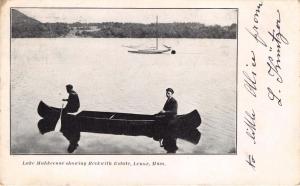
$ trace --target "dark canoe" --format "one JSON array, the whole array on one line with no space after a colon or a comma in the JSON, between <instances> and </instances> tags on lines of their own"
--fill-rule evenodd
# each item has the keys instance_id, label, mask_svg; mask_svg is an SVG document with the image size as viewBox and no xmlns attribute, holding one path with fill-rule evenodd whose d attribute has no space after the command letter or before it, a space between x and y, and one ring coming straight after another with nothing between
<instances>
[{"instance_id":1,"label":"dark canoe","mask_svg":"<svg viewBox=\"0 0 300 186\"><path fill-rule=\"evenodd\" d=\"M196 110L184 115L178 115L167 123L166 120L159 118L154 115L133 114L127 113L107 112L85 111L80 112L76 115L70 114L63 115L61 119L62 123L61 132L70 131L75 129L80 132L86 132L106 134L124 135L133 136L146 136L156 138L160 138L166 135L187 140L195 144L199 142L201 133L196 129L201 123L201 118L197 110ZM44 102L40 101L38 108L38 114L44 118L39 121L38 126L41 133L43 134L54 130L60 115L60 109L48 106Z\"/></svg>"}]
</instances>

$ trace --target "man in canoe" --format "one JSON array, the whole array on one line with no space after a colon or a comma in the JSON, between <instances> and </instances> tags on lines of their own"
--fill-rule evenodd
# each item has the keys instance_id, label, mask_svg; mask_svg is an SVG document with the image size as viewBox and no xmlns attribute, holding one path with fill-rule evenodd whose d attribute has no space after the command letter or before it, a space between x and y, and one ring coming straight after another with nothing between
<instances>
[{"instance_id":1,"label":"man in canoe","mask_svg":"<svg viewBox=\"0 0 300 186\"><path fill-rule=\"evenodd\" d=\"M174 153L176 152L178 148L176 144L176 138L174 138L172 137L172 133L176 130L175 126L171 126L169 123L169 121L176 117L177 113L178 105L177 101L173 98L174 90L171 88L167 88L166 91L166 95L167 99L162 110L156 115L157 119L161 121L164 125L163 128L164 133L162 138L160 140L159 138L160 146L165 148L166 151L167 149L167 153Z\"/></svg>"},{"instance_id":2,"label":"man in canoe","mask_svg":"<svg viewBox=\"0 0 300 186\"><path fill-rule=\"evenodd\" d=\"M171 88L167 88L166 91L166 95L167 99L162 110L157 114L161 115L165 115L168 118L172 118L176 116L177 114L178 105L177 101L173 98L174 90Z\"/></svg>"},{"instance_id":3,"label":"man in canoe","mask_svg":"<svg viewBox=\"0 0 300 186\"><path fill-rule=\"evenodd\" d=\"M65 137L69 140L70 144L67 150L68 150L69 153L72 153L78 146L78 142L80 139L80 132L77 125L73 125L75 124L71 121L68 121L68 118L67 113L73 113L77 112L80 106L80 103L78 95L73 89L73 85L69 84L65 86L68 93L69 94L68 99L63 99L63 101L67 101L67 104L65 108L63 108L62 115L62 120L67 121L69 122L64 122L65 124L61 126L61 131Z\"/></svg>"},{"instance_id":4,"label":"man in canoe","mask_svg":"<svg viewBox=\"0 0 300 186\"><path fill-rule=\"evenodd\" d=\"M67 105L66 106L63 110L63 114L69 113L73 113L77 112L80 106L80 103L78 95L73 89L73 86L71 84L67 84L69 85L66 85L66 89L68 94L69 94L68 99L62 99L63 101L67 101Z\"/></svg>"}]
</instances>

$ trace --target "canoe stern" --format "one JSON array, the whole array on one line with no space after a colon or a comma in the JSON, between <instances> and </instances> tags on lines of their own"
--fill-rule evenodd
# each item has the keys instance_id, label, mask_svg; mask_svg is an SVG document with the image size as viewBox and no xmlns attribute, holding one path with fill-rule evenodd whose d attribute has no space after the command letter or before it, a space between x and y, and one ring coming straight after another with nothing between
<instances>
[{"instance_id":1,"label":"canoe stern","mask_svg":"<svg viewBox=\"0 0 300 186\"><path fill-rule=\"evenodd\" d=\"M41 134L44 134L48 132L54 131L57 123L59 119L60 115L60 109L52 107L50 107L47 105L42 101L40 101L37 111L38 113L42 118L38 123L38 127Z\"/></svg>"}]
</instances>

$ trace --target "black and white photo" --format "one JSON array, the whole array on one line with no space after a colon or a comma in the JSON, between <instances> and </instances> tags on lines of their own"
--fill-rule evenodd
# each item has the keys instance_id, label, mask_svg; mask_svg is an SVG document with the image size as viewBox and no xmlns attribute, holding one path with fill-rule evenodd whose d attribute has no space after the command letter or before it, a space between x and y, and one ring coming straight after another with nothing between
<instances>
[{"instance_id":1,"label":"black and white photo","mask_svg":"<svg viewBox=\"0 0 300 186\"><path fill-rule=\"evenodd\" d=\"M128 154L141 155L150 154L235 155L237 151L237 54L238 9L233 8L80 8L64 7L66 8L20 7L10 9L11 18L10 85L11 154Z\"/></svg>"}]
</instances>

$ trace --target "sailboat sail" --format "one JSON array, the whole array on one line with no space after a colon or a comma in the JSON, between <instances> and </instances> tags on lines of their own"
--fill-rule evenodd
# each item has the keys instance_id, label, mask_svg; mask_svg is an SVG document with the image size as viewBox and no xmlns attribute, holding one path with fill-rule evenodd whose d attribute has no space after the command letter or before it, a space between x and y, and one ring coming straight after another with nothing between
<instances>
[{"instance_id":1,"label":"sailboat sail","mask_svg":"<svg viewBox=\"0 0 300 186\"><path fill-rule=\"evenodd\" d=\"M154 49L154 47L145 49L128 50L128 52L132 53L145 54L160 54L165 53L171 51L171 47L169 47L165 45L162 45L166 48L164 49L158 49L158 16L156 16L156 44Z\"/></svg>"}]
</instances>

